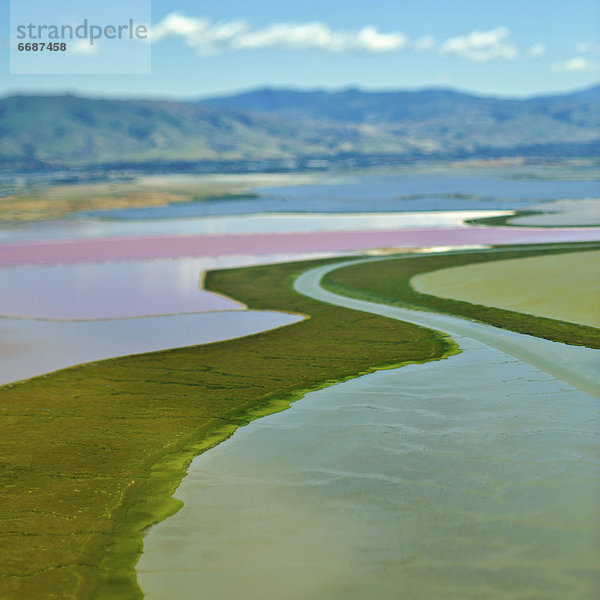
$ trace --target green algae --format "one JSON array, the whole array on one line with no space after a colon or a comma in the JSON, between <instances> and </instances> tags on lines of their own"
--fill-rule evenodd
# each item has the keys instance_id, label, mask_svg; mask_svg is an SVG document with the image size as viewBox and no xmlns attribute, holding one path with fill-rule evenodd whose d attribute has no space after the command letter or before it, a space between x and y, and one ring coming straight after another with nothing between
<instances>
[{"instance_id":1,"label":"green algae","mask_svg":"<svg viewBox=\"0 0 600 600\"><path fill-rule=\"evenodd\" d=\"M600 349L600 330L594 327L542 317L420 293L410 286L410 279L415 275L451 267L509 259L551 254L597 250L600 246L598 242L576 244L561 244L525 247L504 247L495 251L474 251L393 258L376 263L370 262L344 267L327 274L322 281L323 288L336 293L365 300L396 305L402 307L460 316L513 331L567 344Z\"/></svg>"},{"instance_id":2,"label":"green algae","mask_svg":"<svg viewBox=\"0 0 600 600\"><path fill-rule=\"evenodd\" d=\"M544 214L551 214L553 213L534 210L516 210L507 215L503 215L480 217L465 220L465 224L477 226L504 227L503 226L519 227L521 225L511 222L515 219L520 217L533 216Z\"/></svg>"},{"instance_id":3,"label":"green algae","mask_svg":"<svg viewBox=\"0 0 600 600\"><path fill-rule=\"evenodd\" d=\"M308 319L284 328L219 343L118 358L74 367L0 388L0 394L3 525L0 540L2 598L82 598L131 599L143 597L136 583L134 567L142 548L142 531L177 511L181 504L171 497L192 458L229 437L236 429L261 416L282 410L307 392L379 369L442 358L457 351L453 341L428 329L311 300L292 291L293 279L307 268L330 261L315 261L212 272L206 278L206 288L232 297L255 309L266 308L310 315Z\"/></svg>"},{"instance_id":4,"label":"green algae","mask_svg":"<svg viewBox=\"0 0 600 600\"><path fill-rule=\"evenodd\" d=\"M541 216L561 214L560 211L543 210L519 210L513 211L508 215L502 215L489 217L479 217L465 220L465 224L477 226L504 227L525 228L558 229L566 227L573 228L583 228L593 226L593 224L539 224L535 225L527 223L519 223L516 219L533 216Z\"/></svg>"},{"instance_id":5,"label":"green algae","mask_svg":"<svg viewBox=\"0 0 600 600\"><path fill-rule=\"evenodd\" d=\"M297 274L330 260L266 266L211 272L206 278L206 287L258 309L280 310L311 316L300 323L252 336L212 344L120 358L83 365L0 388L3 529L0 536L2 598L88 598L125 599L142 598L133 570L142 548L142 531L177 511L182 504L171 497L194 457L219 443L255 418L282 410L308 392L379 369L442 358L458 351L450 339L427 329L318 302L295 293L291 287ZM435 306L411 289L408 281L413 274L455 265L550 252L548 246L527 251L522 248L506 249L510 254L466 253L393 260L339 269L327 276L327 285L346 294L444 312L454 312L456 305ZM549 335L581 343L581 330L559 322L540 323L538 318L517 314L519 326L543 338ZM485 307L470 305L471 317L486 321ZM504 310L493 317L503 326L512 325ZM597 248L598 244L575 244L571 249ZM551 251L570 250L563 244Z\"/></svg>"}]
</instances>

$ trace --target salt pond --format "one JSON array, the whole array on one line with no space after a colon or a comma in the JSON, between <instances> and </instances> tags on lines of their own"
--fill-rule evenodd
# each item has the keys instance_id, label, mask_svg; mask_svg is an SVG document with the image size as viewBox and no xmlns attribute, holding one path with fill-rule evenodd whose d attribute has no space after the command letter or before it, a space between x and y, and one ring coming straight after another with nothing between
<instances>
[{"instance_id":1,"label":"salt pond","mask_svg":"<svg viewBox=\"0 0 600 600\"><path fill-rule=\"evenodd\" d=\"M0 244L0 267L25 265L90 263L94 262L163 259L173 259L183 257L218 257L246 255L263 256L278 254L339 253L386 247L414 247L451 245L549 243L555 242L596 241L600 239L600 227L590 228L554 228L550 229L506 227L450 227L444 228L383 230L369 231L324 231L283 233L158 236L113 239L109 238L31 243Z\"/></svg>"},{"instance_id":2,"label":"salt pond","mask_svg":"<svg viewBox=\"0 0 600 600\"><path fill-rule=\"evenodd\" d=\"M10 316L43 319L79 320L84 319L115 319L144 316L242 309L242 304L203 289L202 282L205 272L210 270L317 258L336 255L305 252L296 254L276 254L259 256L245 255L232 256L89 263L36 265L0 268L0 316Z\"/></svg>"},{"instance_id":3,"label":"salt pond","mask_svg":"<svg viewBox=\"0 0 600 600\"><path fill-rule=\"evenodd\" d=\"M463 226L464 221L477 218L510 215L513 211L478 210L384 213L365 213L305 214L301 213L236 215L222 215L201 217L136 220L97 220L82 218L74 218L62 221L24 223L0 230L0 241L5 242L37 242L41 241L109 238L156 235L227 234L293 233L319 231L349 231L356 230L369 231L423 227L435 228Z\"/></svg>"},{"instance_id":4,"label":"salt pond","mask_svg":"<svg viewBox=\"0 0 600 600\"><path fill-rule=\"evenodd\" d=\"M215 449L197 458L176 494L185 504L179 513L149 531L138 567L138 581L149 600L227 599L240 596L248 600L292 599L347 600L414 598L529 599L597 598L600 551L600 466L596 452L599 413L597 400L514 358L469 339L458 338L464 353L443 361L380 372L309 394L287 411L251 423Z\"/></svg>"},{"instance_id":5,"label":"salt pond","mask_svg":"<svg viewBox=\"0 0 600 600\"><path fill-rule=\"evenodd\" d=\"M217 261L208 259L180 259L169 261L135 261L119 263L107 263L16 267L0 269L0 315L54 319L108 319L141 316L238 309L243 307L238 303L205 291L200 287L203 270L213 268Z\"/></svg>"},{"instance_id":6,"label":"salt pond","mask_svg":"<svg viewBox=\"0 0 600 600\"><path fill-rule=\"evenodd\" d=\"M89 321L58 321L0 318L0 385L38 375L74 365L113 357L213 342L251 334L296 322L303 317L268 311L233 311L117 320Z\"/></svg>"}]
</instances>

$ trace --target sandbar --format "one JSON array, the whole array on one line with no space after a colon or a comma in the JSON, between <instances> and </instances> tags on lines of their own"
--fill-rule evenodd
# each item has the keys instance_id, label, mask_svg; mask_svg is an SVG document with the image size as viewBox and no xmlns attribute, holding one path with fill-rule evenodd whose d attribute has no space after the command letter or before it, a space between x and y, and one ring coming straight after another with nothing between
<instances>
[{"instance_id":1,"label":"sandbar","mask_svg":"<svg viewBox=\"0 0 600 600\"><path fill-rule=\"evenodd\" d=\"M591 226L600 224L600 198L589 198L587 199L568 199L552 201L534 205L527 208L532 210L549 211L549 214L545 214L522 216L518 216L507 221L512 225L527 226L587 226Z\"/></svg>"}]
</instances>

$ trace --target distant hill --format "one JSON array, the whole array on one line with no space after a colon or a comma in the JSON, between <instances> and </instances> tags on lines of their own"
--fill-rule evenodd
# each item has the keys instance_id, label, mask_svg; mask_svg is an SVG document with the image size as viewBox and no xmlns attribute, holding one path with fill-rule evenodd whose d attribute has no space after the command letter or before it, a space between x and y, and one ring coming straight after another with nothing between
<instances>
[{"instance_id":1,"label":"distant hill","mask_svg":"<svg viewBox=\"0 0 600 600\"><path fill-rule=\"evenodd\" d=\"M595 111L595 125L599 124L600 112L597 105L600 100L600 85L586 90L563 95L541 96L523 100L476 96L449 90L439 89L412 91L365 92L354 87L336 92L280 90L265 88L231 96L209 98L201 102L207 107L223 108L296 118L352 123L401 123L409 121L419 121L425 118L445 118L456 116L472 119L485 117L494 121L504 121L524 115L540 117L544 115L552 119L565 120L565 110L583 110L590 114Z\"/></svg>"},{"instance_id":2,"label":"distant hill","mask_svg":"<svg viewBox=\"0 0 600 600\"><path fill-rule=\"evenodd\" d=\"M357 161L367 158L384 163L394 157L415 158L430 156L442 158L529 154L539 156L589 155L597 150L600 137L600 86L576 93L521 100L479 97L447 90L368 92L352 89L335 92L306 92L264 89L232 96L189 102L90 99L73 96L13 96L0 100L0 166L7 168L82 166L109 164L148 165L179 161L186 164L202 161L236 162L273 160L277 164L297 164L308 158Z\"/></svg>"},{"instance_id":3,"label":"distant hill","mask_svg":"<svg viewBox=\"0 0 600 600\"><path fill-rule=\"evenodd\" d=\"M446 149L507 148L537 144L573 143L598 140L600 136L600 86L580 92L558 96L539 97L522 100L479 97L447 90L366 92L356 89L349 89L337 92L301 92L286 90L262 89L239 95L204 100L205 106L246 111L256 114L267 114L293 120L308 120L316 122L369 126L442 152Z\"/></svg>"},{"instance_id":4,"label":"distant hill","mask_svg":"<svg viewBox=\"0 0 600 600\"><path fill-rule=\"evenodd\" d=\"M221 109L211 109L202 105L179 102L89 99L72 96L13 96L0 101L0 160L10 160L18 157L58 164L79 164L126 161L137 162L174 159L191 160L210 158L238 158L248 156L287 156L289 146L311 143L297 124Z\"/></svg>"}]
</instances>

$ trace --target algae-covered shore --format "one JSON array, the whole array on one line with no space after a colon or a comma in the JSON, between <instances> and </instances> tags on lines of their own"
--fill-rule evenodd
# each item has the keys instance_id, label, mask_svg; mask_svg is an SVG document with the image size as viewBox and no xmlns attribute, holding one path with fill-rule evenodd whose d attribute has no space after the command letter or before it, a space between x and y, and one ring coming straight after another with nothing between
<instances>
[{"instance_id":1,"label":"algae-covered shore","mask_svg":"<svg viewBox=\"0 0 600 600\"><path fill-rule=\"evenodd\" d=\"M260 416L280 410L306 392L380 368L439 358L454 351L454 343L429 330L312 301L291 291L291 281L312 262L212 272L207 278L207 288L236 297L252 308L270 307L312 317L292 326L257 335L208 345L120 358L75 367L0 388L0 408L4 425L1 440L5 491L3 510L5 522L0 541L4 598L129 598L141 597L133 568L141 550L142 530L177 510L179 504L170 498L192 457L230 436L236 428Z\"/></svg>"},{"instance_id":2,"label":"algae-covered shore","mask_svg":"<svg viewBox=\"0 0 600 600\"><path fill-rule=\"evenodd\" d=\"M286 311L311 317L299 323L273 331L219 343L120 358L75 367L0 388L0 408L3 424L1 442L5 490L3 505L5 525L0 536L1 580L4 598L141 598L133 567L140 553L143 529L178 510L179 503L170 498L192 458L228 437L238 427L260 416L281 410L307 392L378 369L438 359L457 351L453 341L427 329L318 302L293 292L293 280L308 268L331 261L309 261L211 272L206 279L206 287L245 303L250 308ZM343 276L342 284L382 300L411 302L408 280L416 272L506 256L503 252L493 256L488 253L464 253L387 261L365 266L358 279L346 268L331 274ZM519 315L520 323L535 335L579 338L579 332L551 320ZM506 326L514 319L509 312L496 309L495 317ZM412 267L401 276L389 266L401 262ZM589 327L589 345L598 344L598 330ZM388 292L393 280L402 282L395 297ZM526 253L548 253L547 247Z\"/></svg>"},{"instance_id":3,"label":"algae-covered shore","mask_svg":"<svg viewBox=\"0 0 600 600\"><path fill-rule=\"evenodd\" d=\"M413 288L410 281L414 276L464 265L474 265L515 259L599 249L599 242L580 244L561 244L506 247L489 251L452 253L417 256L408 261L401 258L379 262L375 268L371 262L344 267L327 274L323 280L323 286L333 292L361 299L372 300L408 308L426 310L459 316L483 322L502 328L568 344L600 349L600 330L596 327L517 312L423 293ZM559 269L554 277L560 282L561 274ZM515 276L514 285L519 286L519 279Z\"/></svg>"}]
</instances>

